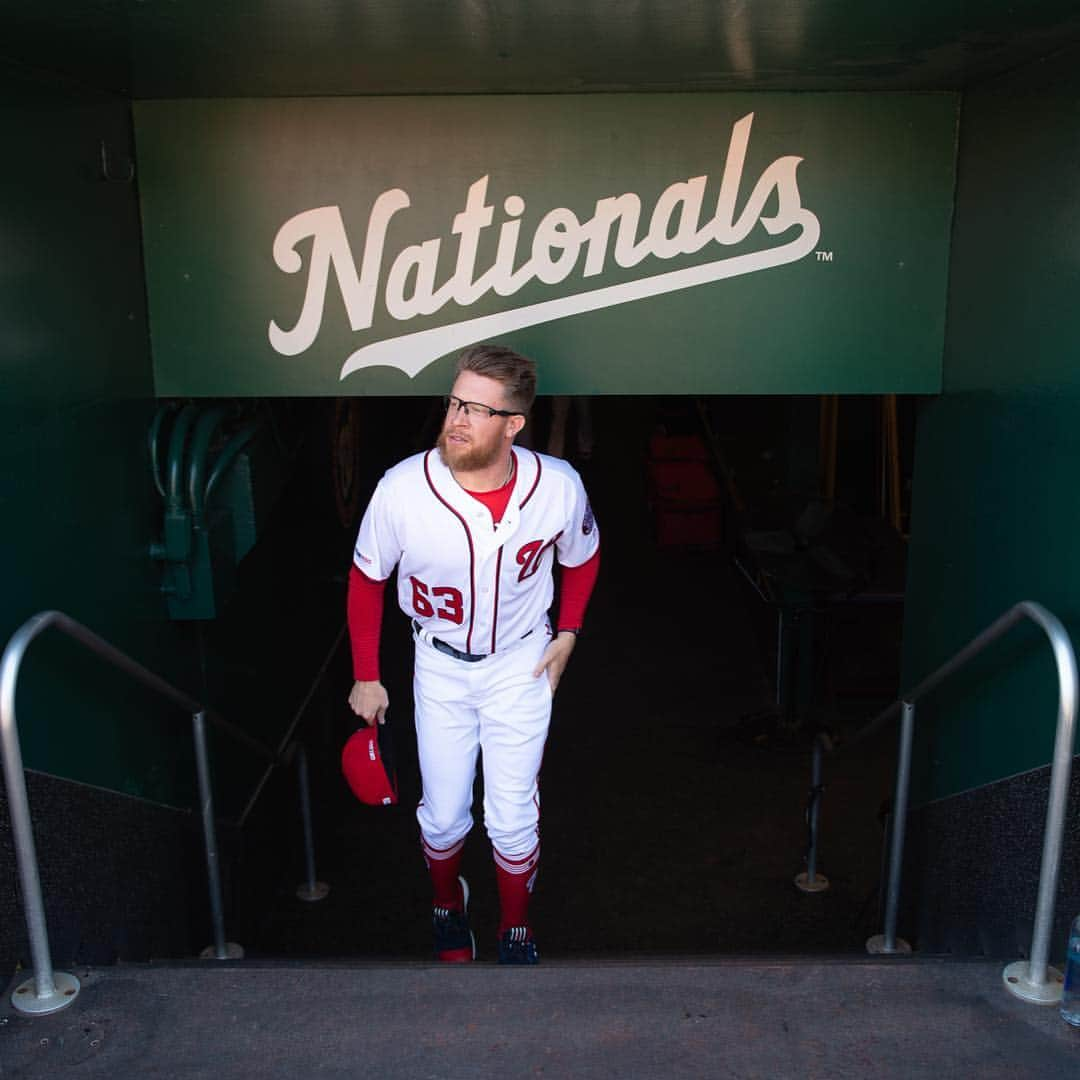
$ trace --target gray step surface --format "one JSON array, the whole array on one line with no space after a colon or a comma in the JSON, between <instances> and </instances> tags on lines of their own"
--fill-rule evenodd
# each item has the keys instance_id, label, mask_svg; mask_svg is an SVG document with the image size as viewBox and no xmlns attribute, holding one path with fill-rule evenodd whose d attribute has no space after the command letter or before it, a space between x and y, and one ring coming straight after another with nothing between
<instances>
[{"instance_id":1,"label":"gray step surface","mask_svg":"<svg viewBox=\"0 0 1080 1080\"><path fill-rule=\"evenodd\" d=\"M367 1077L390 1078L627 1077L980 1077L1080 1077L1080 1031L1063 1023L1056 1008L1021 1003L1003 990L1001 962L924 959L697 959L557 960L533 968L405 963L216 962L78 969L83 988L71 1007L55 1015L30 1019L13 1012L6 992L0 1014L0 1077Z\"/></svg>"}]
</instances>

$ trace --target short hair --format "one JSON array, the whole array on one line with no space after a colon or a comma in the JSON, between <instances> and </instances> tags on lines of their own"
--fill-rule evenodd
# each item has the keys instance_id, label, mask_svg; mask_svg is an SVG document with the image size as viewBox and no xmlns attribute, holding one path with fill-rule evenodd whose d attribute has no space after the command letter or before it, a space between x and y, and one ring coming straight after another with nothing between
<instances>
[{"instance_id":1,"label":"short hair","mask_svg":"<svg viewBox=\"0 0 1080 1080\"><path fill-rule=\"evenodd\" d=\"M455 376L467 371L496 380L503 385L505 394L515 411L527 414L533 405L536 394L536 367L533 361L504 346L492 344L479 344L465 349L458 358Z\"/></svg>"}]
</instances>

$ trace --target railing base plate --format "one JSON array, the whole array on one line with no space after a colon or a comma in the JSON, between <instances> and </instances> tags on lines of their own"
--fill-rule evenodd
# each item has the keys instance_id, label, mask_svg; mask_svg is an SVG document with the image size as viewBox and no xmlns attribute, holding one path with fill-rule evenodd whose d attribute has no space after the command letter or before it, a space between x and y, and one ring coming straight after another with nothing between
<instances>
[{"instance_id":1,"label":"railing base plate","mask_svg":"<svg viewBox=\"0 0 1080 1080\"><path fill-rule=\"evenodd\" d=\"M1036 985L1028 982L1029 960L1011 962L1003 971L1003 979L1006 989L1017 998L1033 1004L1053 1005L1059 1003L1062 996L1064 977L1060 971L1052 967L1047 967L1046 972L1047 983Z\"/></svg>"},{"instance_id":2,"label":"railing base plate","mask_svg":"<svg viewBox=\"0 0 1080 1080\"><path fill-rule=\"evenodd\" d=\"M869 955L909 955L912 951L910 944L904 939L897 936L894 949L886 949L884 935L874 935L866 941L866 950Z\"/></svg>"},{"instance_id":3,"label":"railing base plate","mask_svg":"<svg viewBox=\"0 0 1080 1080\"><path fill-rule=\"evenodd\" d=\"M243 947L237 943L231 942L226 942L225 947L226 957L219 958L216 954L215 945L208 946L201 951L200 955L200 959L207 960L215 960L220 959L224 960L243 959L245 955Z\"/></svg>"},{"instance_id":4,"label":"railing base plate","mask_svg":"<svg viewBox=\"0 0 1080 1080\"><path fill-rule=\"evenodd\" d=\"M330 887L327 883L321 882L315 882L314 887L310 887L306 883L297 887L296 892L296 896L301 900L308 902L316 902L325 898L330 893Z\"/></svg>"},{"instance_id":5,"label":"railing base plate","mask_svg":"<svg viewBox=\"0 0 1080 1080\"><path fill-rule=\"evenodd\" d=\"M38 997L35 993L35 979L31 978L23 982L12 992L11 1002L17 1012L30 1015L44 1015L56 1012L68 1006L74 1001L80 990L79 980L74 976L65 972L53 972L53 979L55 986L54 993L44 998Z\"/></svg>"},{"instance_id":6,"label":"railing base plate","mask_svg":"<svg viewBox=\"0 0 1080 1080\"><path fill-rule=\"evenodd\" d=\"M813 881L809 880L807 872L800 872L794 879L795 886L801 891L805 893L816 893L828 890L830 886L828 879L823 875L819 873L815 874Z\"/></svg>"}]
</instances>

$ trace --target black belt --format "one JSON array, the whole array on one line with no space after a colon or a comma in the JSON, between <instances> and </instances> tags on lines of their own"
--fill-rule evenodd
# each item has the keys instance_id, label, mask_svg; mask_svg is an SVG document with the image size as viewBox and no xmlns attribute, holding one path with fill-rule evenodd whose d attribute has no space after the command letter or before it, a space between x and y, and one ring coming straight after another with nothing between
<instances>
[{"instance_id":1,"label":"black belt","mask_svg":"<svg viewBox=\"0 0 1080 1080\"><path fill-rule=\"evenodd\" d=\"M473 654L459 650L448 643L429 634L426 638L421 638L439 651L456 659L467 662L476 662L486 659L488 654ZM422 628L416 620L412 620L413 629L419 634Z\"/></svg>"},{"instance_id":2,"label":"black belt","mask_svg":"<svg viewBox=\"0 0 1080 1080\"><path fill-rule=\"evenodd\" d=\"M421 640L425 641L437 650L456 659L466 662L476 662L486 659L490 654L473 654L459 650L448 643L429 634L426 638L421 636ZM412 620L413 629L419 635L422 628L416 620ZM521 637L525 639L534 631L530 631Z\"/></svg>"}]
</instances>

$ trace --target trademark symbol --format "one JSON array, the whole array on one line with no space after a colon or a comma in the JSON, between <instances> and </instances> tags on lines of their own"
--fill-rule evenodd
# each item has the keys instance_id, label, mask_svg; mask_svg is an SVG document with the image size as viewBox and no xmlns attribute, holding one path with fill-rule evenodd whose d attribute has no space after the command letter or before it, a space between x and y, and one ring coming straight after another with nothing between
<instances>
[{"instance_id":1,"label":"trademark symbol","mask_svg":"<svg viewBox=\"0 0 1080 1080\"><path fill-rule=\"evenodd\" d=\"M827 262L831 263L833 260L833 251L819 250L815 252L817 261L820 262Z\"/></svg>"}]
</instances>

